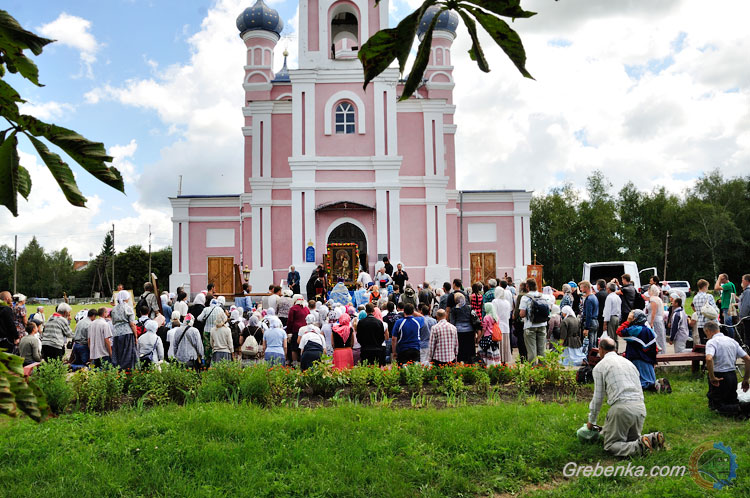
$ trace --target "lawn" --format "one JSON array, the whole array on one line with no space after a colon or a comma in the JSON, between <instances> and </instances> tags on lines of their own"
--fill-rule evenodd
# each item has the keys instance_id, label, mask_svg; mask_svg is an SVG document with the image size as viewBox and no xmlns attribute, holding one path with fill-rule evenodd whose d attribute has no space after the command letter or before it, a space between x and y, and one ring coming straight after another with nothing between
<instances>
[{"instance_id":1,"label":"lawn","mask_svg":"<svg viewBox=\"0 0 750 498\"><path fill-rule=\"evenodd\" d=\"M75 317L76 313L83 309L87 309L105 307L110 307L110 305L107 301L106 303L80 304L71 305L72 310L71 314L71 318ZM56 305L44 305L44 313L47 320L55 311ZM38 305L34 304L26 304L27 317L36 312ZM76 320L71 320L71 328L75 329Z\"/></svg>"},{"instance_id":2,"label":"lawn","mask_svg":"<svg viewBox=\"0 0 750 498\"><path fill-rule=\"evenodd\" d=\"M37 425L27 419L0 422L1 457L0 476L4 496L415 496L502 496L516 493L526 496L706 496L690 476L665 478L601 477L563 478L562 468L570 460L582 464L628 463L608 456L599 445L582 445L573 435L586 419L587 402L543 403L532 397L515 401L440 409L385 408L342 401L321 408L262 408L247 404L189 402L186 406L170 405L148 409L132 407L102 415L73 413ZM673 375L673 395L646 394L648 414L644 430L665 432L669 450L631 461L637 465L687 465L691 452L703 441L722 441L737 454L738 478L730 489L710 494L718 496L748 496L750 492L750 423L723 419L706 408L705 379Z\"/></svg>"}]
</instances>

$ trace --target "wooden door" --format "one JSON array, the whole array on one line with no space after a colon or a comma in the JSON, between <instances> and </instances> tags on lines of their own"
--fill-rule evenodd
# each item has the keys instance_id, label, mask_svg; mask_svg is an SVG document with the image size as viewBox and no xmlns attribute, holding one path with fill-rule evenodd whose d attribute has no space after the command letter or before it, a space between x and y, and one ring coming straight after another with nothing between
<instances>
[{"instance_id":1,"label":"wooden door","mask_svg":"<svg viewBox=\"0 0 750 498\"><path fill-rule=\"evenodd\" d=\"M493 252L487 252L483 253L470 253L470 283L481 282L486 284L487 281L492 278L496 278L496 254Z\"/></svg>"},{"instance_id":2,"label":"wooden door","mask_svg":"<svg viewBox=\"0 0 750 498\"><path fill-rule=\"evenodd\" d=\"M208 257L208 270L207 275L208 283L214 283L215 286L214 295L234 295L234 257Z\"/></svg>"}]
</instances>

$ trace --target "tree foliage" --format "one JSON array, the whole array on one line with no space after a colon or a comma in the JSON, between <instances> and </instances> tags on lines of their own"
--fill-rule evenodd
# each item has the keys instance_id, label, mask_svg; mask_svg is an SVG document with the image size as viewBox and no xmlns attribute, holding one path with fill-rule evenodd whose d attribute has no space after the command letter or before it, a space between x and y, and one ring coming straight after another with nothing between
<instances>
[{"instance_id":1,"label":"tree foliage","mask_svg":"<svg viewBox=\"0 0 750 498\"><path fill-rule=\"evenodd\" d=\"M667 231L669 235L667 274L668 280L688 280L694 288L698 279L703 278L713 282L719 274L726 272L735 283L747 272L748 244L741 235L750 231L750 177L726 179L717 172L706 174L683 197L670 193L663 187L647 192L640 191L631 181L613 195L609 181L599 172L595 172L587 180L585 195L579 194L570 184L532 198L531 232L532 250L536 252L538 261L544 265L544 279L558 289L566 281L580 279L583 262L615 260L634 260L640 268L656 267L660 276L663 272Z\"/></svg>"},{"instance_id":2,"label":"tree foliage","mask_svg":"<svg viewBox=\"0 0 750 498\"><path fill-rule=\"evenodd\" d=\"M417 35L417 29L426 11L431 7L436 7L440 10L434 17L421 39L414 62L407 76L400 100L408 99L416 90L422 82L429 59L433 35L440 14L448 10L453 10L458 14L468 31L472 41L472 46L468 53L483 72L489 72L490 69L479 40L477 24L495 41L524 77L534 79L526 69L526 54L520 37L503 18L511 19L531 17L537 13L524 10L520 5L520 0L424 0L421 6L408 15L394 28L383 29L375 33L359 49L358 56L363 66L364 76L364 88L397 59L400 73L404 74L406 62ZM375 5L379 4L380 0L375 0Z\"/></svg>"},{"instance_id":3,"label":"tree foliage","mask_svg":"<svg viewBox=\"0 0 750 498\"><path fill-rule=\"evenodd\" d=\"M114 160L107 154L103 143L90 141L74 131L20 113L18 104L25 102L14 88L3 79L7 72L16 73L38 86L43 86L39 81L39 72L35 63L25 55L26 49L38 57L46 45L55 41L40 37L22 28L8 12L0 9L0 114L11 127L0 131L0 205L4 205L14 216L18 215L18 194L28 200L32 185L32 180L28 170L21 165L17 149L19 135L27 138L39 155L60 187L68 202L76 206L85 206L86 199L80 191L70 167L57 152L49 148L42 138L56 147L100 181L124 193L124 185L120 172L107 164Z\"/></svg>"},{"instance_id":4,"label":"tree foliage","mask_svg":"<svg viewBox=\"0 0 750 498\"><path fill-rule=\"evenodd\" d=\"M0 350L0 415L15 417L21 412L38 422L42 421L49 412L45 397L39 388L31 381L25 380L23 369L23 358L9 354L4 351Z\"/></svg>"}]
</instances>

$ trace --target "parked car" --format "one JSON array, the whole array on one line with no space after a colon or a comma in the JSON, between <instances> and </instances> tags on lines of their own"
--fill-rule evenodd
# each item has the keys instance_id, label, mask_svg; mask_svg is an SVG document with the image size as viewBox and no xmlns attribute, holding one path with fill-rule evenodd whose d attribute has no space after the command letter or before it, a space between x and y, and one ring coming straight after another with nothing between
<instances>
[{"instance_id":1,"label":"parked car","mask_svg":"<svg viewBox=\"0 0 750 498\"><path fill-rule=\"evenodd\" d=\"M666 281L662 283L668 284L672 290L679 290L685 293L686 298L691 296L691 289L689 281Z\"/></svg>"}]
</instances>

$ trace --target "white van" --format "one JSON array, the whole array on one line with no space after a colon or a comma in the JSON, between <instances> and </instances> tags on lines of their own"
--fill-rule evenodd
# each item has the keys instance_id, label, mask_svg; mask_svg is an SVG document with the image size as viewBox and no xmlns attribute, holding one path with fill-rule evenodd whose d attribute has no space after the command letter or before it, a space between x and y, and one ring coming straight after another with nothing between
<instances>
[{"instance_id":1,"label":"white van","mask_svg":"<svg viewBox=\"0 0 750 498\"><path fill-rule=\"evenodd\" d=\"M633 261L611 261L607 262L583 263L583 271L582 280L588 280L594 285L598 279L604 279L607 283L614 278L620 280L622 275L626 273L630 275L635 288L640 290L641 284L640 273L651 271L649 277L656 274L657 269L654 267L647 268L639 271L637 264Z\"/></svg>"}]
</instances>

